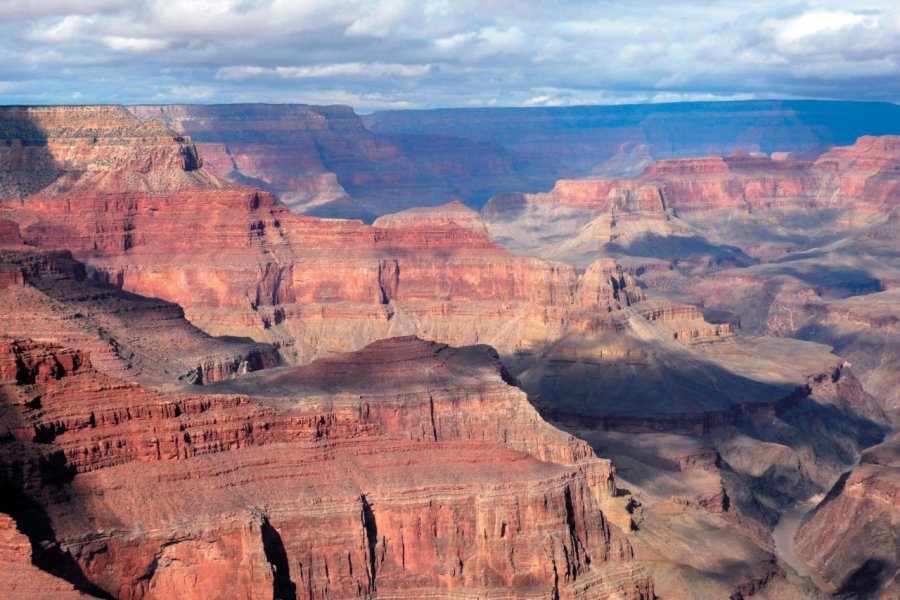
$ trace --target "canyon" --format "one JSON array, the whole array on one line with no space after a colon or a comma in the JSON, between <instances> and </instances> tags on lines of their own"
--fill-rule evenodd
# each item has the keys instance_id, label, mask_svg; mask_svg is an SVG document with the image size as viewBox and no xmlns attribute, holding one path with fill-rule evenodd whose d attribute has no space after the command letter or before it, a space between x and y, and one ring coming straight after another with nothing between
<instances>
[{"instance_id":1,"label":"canyon","mask_svg":"<svg viewBox=\"0 0 900 600\"><path fill-rule=\"evenodd\" d=\"M891 126L900 118L896 105L884 103L793 101L748 101L550 108L464 109L419 111L382 111L360 116L346 106L243 104L217 105L148 105L127 107L138 118L158 120L196 142L208 170L229 181L250 184L272 192L295 212L328 217L360 218L368 222L378 216L417 206L438 206L456 198L478 210L494 195L507 192L536 192L549 190L559 178L595 175L634 175L657 159L728 153L733 151L792 152L811 158L835 145L847 145L863 134L897 133Z\"/></svg>"},{"instance_id":2,"label":"canyon","mask_svg":"<svg viewBox=\"0 0 900 600\"><path fill-rule=\"evenodd\" d=\"M191 137L202 155L207 169L228 181L249 184L271 192L295 212L330 217L359 218L370 222L376 216L419 205L442 204L455 197L476 205L498 192L550 186L557 175L553 167L489 141L476 141L450 134L374 134L349 106L272 105L229 105L131 106L127 110L143 120L153 119L163 122L177 132Z\"/></svg>"},{"instance_id":3,"label":"canyon","mask_svg":"<svg viewBox=\"0 0 900 600\"><path fill-rule=\"evenodd\" d=\"M598 255L614 257L648 294L696 306L705 317L727 323L746 334L823 342L852 363L862 390L878 401L891 431L897 428L897 315L900 310L895 289L900 276L900 208L900 137L861 137L851 146L833 148L811 161L786 154L743 154L657 161L636 177L560 180L549 193L496 195L482 210L485 226L494 239L514 251L581 266ZM828 494L800 524L796 554L815 568L824 590L848 597L893 597L899 565L896 556L897 527L883 489L890 489L891 460L871 466L864 452L861 464L833 484L818 482ZM858 527L872 527L872 543L853 536ZM847 477L855 483L853 501L844 492ZM867 550L851 559L848 548ZM867 475L884 465L884 475ZM878 456L890 456L890 443Z\"/></svg>"},{"instance_id":4,"label":"canyon","mask_svg":"<svg viewBox=\"0 0 900 600\"><path fill-rule=\"evenodd\" d=\"M896 330L898 138L881 135L808 157L829 139L805 139L792 124L793 155L735 154L654 162L639 175L551 181L551 192L517 192L556 178L563 168L532 170L528 148L442 138L448 132L390 131L387 116L357 117L346 107L229 107L42 107L0 109L0 300L3 435L0 442L6 544L31 548L35 589L117 598L208 597L233 589L248 597L512 597L602 598L818 598L823 593L777 556L770 532L784 511L820 493L826 498L799 526L797 552L840 590L893 593L898 562L883 552L893 526L891 441L875 447L896 428ZM856 513L876 540L857 565L832 527ZM461 175L473 186L447 204ZM449 146L460 156L427 171ZM830 483L858 459L861 465L829 491ZM493 196L480 212L471 208L487 189ZM473 179L465 158L486 170ZM362 217L367 221L318 217L314 214Z\"/></svg>"}]
</instances>

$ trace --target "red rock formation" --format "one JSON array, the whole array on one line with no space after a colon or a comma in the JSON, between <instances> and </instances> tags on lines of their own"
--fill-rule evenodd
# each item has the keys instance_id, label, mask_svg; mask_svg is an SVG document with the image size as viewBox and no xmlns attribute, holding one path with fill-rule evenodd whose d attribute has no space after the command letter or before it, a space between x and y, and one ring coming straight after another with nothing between
<instances>
[{"instance_id":1,"label":"red rock formation","mask_svg":"<svg viewBox=\"0 0 900 600\"><path fill-rule=\"evenodd\" d=\"M4 203L4 214L20 224L26 243L45 248L66 248L86 264L93 277L145 296L162 298L184 306L189 319L209 333L239 335L280 343L287 358L303 361L327 352L352 350L383 336L413 333L454 343L489 341L504 353L539 346L564 334L565 328L615 328L610 312L642 298L627 275L612 277L590 269L582 278L570 267L514 255L493 244L463 209L453 207L450 220L422 212L387 220L376 228L349 221L323 220L294 216L269 193L221 183L202 169L173 168L170 156L193 155L183 139L159 137L161 162L138 162L127 154L143 154L137 141L118 143L115 155L99 155L113 142L98 144L94 158L101 166L77 178L67 173L21 203ZM93 113L69 113L69 128L57 130L41 124L50 117L39 111L31 115L37 129L49 137L45 149L51 155L57 145L76 144L94 134ZM110 119L128 119L111 108ZM509 327L511 317L520 323L514 330Z\"/></svg>"},{"instance_id":2,"label":"red rock formation","mask_svg":"<svg viewBox=\"0 0 900 600\"><path fill-rule=\"evenodd\" d=\"M413 211L381 220L376 225L294 216L269 193L224 183L187 161L175 169L168 155L193 155L185 139L158 137L160 162L140 162L140 137L120 134L121 142L96 146L98 166L83 173L63 159L39 191L1 203L2 214L21 225L23 241L46 250L10 260L9 294L45 308L58 302L86 308L103 330L120 323L112 345L97 328L48 319L53 338L79 337L99 372L50 381L51 390L17 390L12 431L38 449L23 489L47 509L58 539L93 583L117 595L170 594L196 577L203 591L223 585L227 573L239 573L241 589L298 587L313 596L386 593L412 586L435 590L489 590L512 585L534 595L559 594L610 595L636 596L647 590L598 506L611 504L609 467L592 460L587 447L546 427L519 391L482 385L503 376L493 354L475 359L405 340L295 371L264 372L219 388L222 396L164 395L107 376L132 376L132 368L120 364L131 351L153 385L183 371L184 361L153 361L150 345L137 335L118 346L125 307L140 315L148 302L81 281L71 259L50 261L50 248L70 248L94 281L183 305L187 316L208 333L243 335L278 344L284 356L299 363L395 335L412 334L457 344L487 342L497 347L529 391L552 399L577 416L586 410L618 428L706 433L781 419L778 406L809 373L827 372L817 350L781 380L783 348L752 361L737 340L716 352L680 341L724 339L728 329L703 323L697 310L646 299L630 273L609 259L591 260L583 270L513 254L492 243L472 213L454 205L442 211ZM76 113L41 146L52 157L54 148L92 138L89 114ZM611 203L619 207L663 205L656 187L645 193L617 192ZM38 485L43 464L50 478L74 478L64 500ZM241 367L207 368L191 354L203 382L228 377ZM157 507L136 507L150 480L168 501ZM261 577L268 565L290 556L290 577ZM514 511L531 516L534 527L512 541ZM788 418L777 434L808 442L807 431ZM217 558L223 569L199 574L190 563L201 556ZM854 424L836 435L852 455L860 428ZM802 466L817 475L839 463L828 455L821 465L807 455ZM474 379L466 371L486 361L495 371ZM179 337L188 348L208 347L208 338L192 347L196 332ZM91 411L63 401L71 395L87 398ZM147 479L126 480L138 462ZM89 306L93 296L113 310ZM628 524L631 517L618 513L613 522ZM826 418L806 419L826 427Z\"/></svg>"},{"instance_id":3,"label":"red rock formation","mask_svg":"<svg viewBox=\"0 0 900 600\"><path fill-rule=\"evenodd\" d=\"M31 560L32 549L28 538L18 531L15 523L8 515L0 513L0 596L7 598L27 598L35 600L67 600L82 599L91 597L76 590L73 585L62 579L57 578L34 566Z\"/></svg>"},{"instance_id":4,"label":"red rock formation","mask_svg":"<svg viewBox=\"0 0 900 600\"><path fill-rule=\"evenodd\" d=\"M16 250L0 250L0 302L6 309L0 312L0 329L6 337L36 337L61 341L91 353L99 369L106 373L158 385L179 379L186 382L203 384L278 364L278 354L270 347L245 340L211 338L186 321L180 307L162 301L138 297L110 286L98 285L86 279L84 265L74 261L68 252L43 252L22 246Z\"/></svg>"},{"instance_id":5,"label":"red rock formation","mask_svg":"<svg viewBox=\"0 0 900 600\"><path fill-rule=\"evenodd\" d=\"M7 247L11 247L15 248L22 246L22 241L20 231L18 226L15 222L8 220L0 220L0 248Z\"/></svg>"},{"instance_id":6,"label":"red rock formation","mask_svg":"<svg viewBox=\"0 0 900 600\"><path fill-rule=\"evenodd\" d=\"M797 552L828 580L835 584L838 593L861 597L894 598L900 589L900 581L898 555L900 495L900 438L896 434L892 439L863 453L859 465L841 477L823 501L804 520L796 536Z\"/></svg>"},{"instance_id":7,"label":"red rock formation","mask_svg":"<svg viewBox=\"0 0 900 600\"><path fill-rule=\"evenodd\" d=\"M0 348L5 363L20 365L0 383L4 423L13 424L0 446L2 482L15 490L12 513L47 556L63 549L89 583L120 598L251 596L394 596L414 589L416 594L486 594L513 586L521 597L651 598L653 589L619 531L607 521L599 507L611 500L616 478L608 462L595 458L586 444L545 424L520 392L504 383L501 365L487 348L454 349L413 339L386 340L355 354L267 373L260 379L243 379L205 395L159 394L96 373L83 356L79 368L29 383L20 374L50 371L64 357L78 355L58 347L21 340ZM240 391L262 389L267 396L249 398Z\"/></svg>"},{"instance_id":8,"label":"red rock formation","mask_svg":"<svg viewBox=\"0 0 900 600\"><path fill-rule=\"evenodd\" d=\"M897 205L900 187L898 168L900 161L900 137L885 136L880 138L862 137L851 147L833 149L812 163L743 155L716 157L663 160L651 165L638 177L625 179L560 180L551 192L544 194L501 196L490 201L483 211L486 216L498 219L519 204L560 204L579 210L605 212L665 211L669 209L684 213L722 209L751 210L778 207L844 207L859 210L888 212Z\"/></svg>"},{"instance_id":9,"label":"red rock formation","mask_svg":"<svg viewBox=\"0 0 900 600\"><path fill-rule=\"evenodd\" d=\"M884 103L828 102L777 100L702 102L603 106L489 108L378 111L362 118L368 129L379 134L463 136L471 140L499 144L557 167L571 178L601 175L621 176L630 174L647 160L732 153L737 150L748 152L782 152L811 156L831 146L851 143L855 137L875 131L888 131L887 123L897 123L897 105ZM518 191L537 191L519 187Z\"/></svg>"},{"instance_id":10,"label":"red rock formation","mask_svg":"<svg viewBox=\"0 0 900 600\"><path fill-rule=\"evenodd\" d=\"M458 201L454 201L438 207L417 207L398 213L381 216L372 223L375 227L395 229L426 228L453 226L463 227L484 234L485 226L478 212Z\"/></svg>"}]
</instances>

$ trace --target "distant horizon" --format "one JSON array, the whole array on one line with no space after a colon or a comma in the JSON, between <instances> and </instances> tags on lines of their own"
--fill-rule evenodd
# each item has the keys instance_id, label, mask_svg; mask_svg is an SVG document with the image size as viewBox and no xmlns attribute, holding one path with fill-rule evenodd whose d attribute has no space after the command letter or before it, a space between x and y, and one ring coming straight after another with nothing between
<instances>
[{"instance_id":1,"label":"distant horizon","mask_svg":"<svg viewBox=\"0 0 900 600\"><path fill-rule=\"evenodd\" d=\"M390 108L370 110L360 110L354 105L342 103L333 103L321 104L297 101L293 102L263 101L204 102L200 101L182 102L133 102L125 103L103 102L88 103L82 102L34 103L0 103L1 108L58 107L80 107L107 106L111 107L164 106L291 106L328 107L342 107L351 108L359 117L380 112L399 112L403 111L420 112L451 110L469 111L488 110L504 110L513 109L563 111L578 109L637 106L697 105L724 104L744 104L774 102L794 103L807 102L813 103L858 104L880 104L900 107L900 102L881 100L816 98L799 97L795 98L761 97L748 99L734 99L659 101L608 103L578 104L559 106L510 105L476 106L440 106L416 108Z\"/></svg>"}]
</instances>

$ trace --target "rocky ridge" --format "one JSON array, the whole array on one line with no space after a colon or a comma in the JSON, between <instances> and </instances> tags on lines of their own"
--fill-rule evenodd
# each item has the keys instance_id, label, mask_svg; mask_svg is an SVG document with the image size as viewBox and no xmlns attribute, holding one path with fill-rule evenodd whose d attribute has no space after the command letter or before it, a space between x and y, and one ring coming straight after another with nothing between
<instances>
[{"instance_id":1,"label":"rocky ridge","mask_svg":"<svg viewBox=\"0 0 900 600\"><path fill-rule=\"evenodd\" d=\"M12 425L0 444L4 506L40 551L34 562L92 594L131 598L218 597L227 594L321 597L359 595L372 598L441 595L476 597L514 586L522 596L651 598L653 588L619 530L607 521L601 505L615 512L615 474L608 461L596 459L587 445L543 423L521 392L503 382L501 365L487 348L458 349L405 337L381 342L355 354L266 374L275 381L265 397L246 396L233 386L261 389L250 380L204 388L205 394L157 393L98 373L84 354L44 343L20 340L0 346L4 423ZM334 381L361 381L360 389L334 396ZM417 383L400 393L385 384L392 376Z\"/></svg>"},{"instance_id":2,"label":"rocky ridge","mask_svg":"<svg viewBox=\"0 0 900 600\"><path fill-rule=\"evenodd\" d=\"M821 503L806 517L797 534L796 543L798 553L817 568L821 574L836 585L837 593L853 597L877 597L890 598L900 591L899 561L900 519L897 514L900 503L900 436L895 434L890 440L863 452L859 465L841 477ZM853 528L845 528L842 524L848 520L853 523Z\"/></svg>"},{"instance_id":3,"label":"rocky ridge","mask_svg":"<svg viewBox=\"0 0 900 600\"><path fill-rule=\"evenodd\" d=\"M489 141L553 165L566 177L610 176L615 177L637 175L649 164L662 159L725 154L735 152L793 153L805 157L812 157L835 145L845 145L865 134L897 134L900 130L900 112L894 104L777 100L693 102L631 105L509 108L483 108L380 111L362 118L368 129L379 134L457 135L476 141ZM517 191L535 192L540 190L521 188Z\"/></svg>"},{"instance_id":4,"label":"rocky ridge","mask_svg":"<svg viewBox=\"0 0 900 600\"><path fill-rule=\"evenodd\" d=\"M549 185L557 175L552 169L490 142L476 142L454 135L378 135L366 130L361 119L349 106L235 104L210 106L184 105L127 107L130 112L143 120L159 120L179 133L193 137L210 171L229 181L254 185L273 193L296 213L370 220L376 216L419 205L441 204L455 195L478 207L495 192Z\"/></svg>"},{"instance_id":5,"label":"rocky ridge","mask_svg":"<svg viewBox=\"0 0 900 600\"><path fill-rule=\"evenodd\" d=\"M761 156L742 155L660 161L635 178L560 181L552 193L497 196L482 211L493 238L516 250L579 265L612 254L649 294L695 305L708 318L725 321L748 333L820 341L853 364L855 375L837 397L850 400L865 429L871 425L889 429L882 408L896 426L896 330L897 235L900 161L896 136L862 137L852 146L831 149L814 160L797 161L783 155ZM794 453L804 443L790 437L773 438L741 418L704 420L672 415L667 430L635 415L627 425L643 438L640 442L596 431L609 428L610 416L574 417L570 407L557 414L621 467L625 484L651 496L649 517L657 532L670 532L679 519L659 520L659 498L669 494L676 503L719 509L724 505L721 491L750 515L763 506L773 507L812 497L852 463L859 452L832 437L814 452L819 459L840 447L830 466L811 479L808 459ZM895 570L890 541L880 533L869 547L858 540L852 547L863 550L850 559L839 540L856 540L851 523L861 523L863 531L885 530L877 486L855 485L852 497L833 490L829 497L803 526L797 549L835 588L864 597L890 597L889 586ZM663 463L670 433L692 437L711 432L719 460L708 476L684 478L695 497L670 482ZM764 422L789 422L812 408L819 416L806 415L779 435L808 428L833 434L836 424L829 412L847 414L848 405L829 399L819 409L809 403L801 410L778 403ZM682 570L650 569L662 588L676 584L670 578ZM872 429L854 442L858 448L878 442L881 434ZM724 423L737 428L737 435L715 430ZM755 490L751 507L742 489ZM795 490L785 497L779 479ZM650 542L658 560L663 545ZM636 538L637 557L645 546ZM861 480L866 467L852 471ZM828 381L820 375L809 380ZM749 477L749 488L740 482Z\"/></svg>"},{"instance_id":6,"label":"rocky ridge","mask_svg":"<svg viewBox=\"0 0 900 600\"><path fill-rule=\"evenodd\" d=\"M170 303L123 292L118 288L93 282L87 278L85 267L66 251L43 252L24 245L7 245L6 249L0 249L0 300L6 308L0 315L2 338L28 337L55 340L91 353L96 366L108 374L157 385L178 381L200 384L208 383L279 364L279 357L274 348L245 339L211 338L186 321L182 309Z\"/></svg>"}]
</instances>

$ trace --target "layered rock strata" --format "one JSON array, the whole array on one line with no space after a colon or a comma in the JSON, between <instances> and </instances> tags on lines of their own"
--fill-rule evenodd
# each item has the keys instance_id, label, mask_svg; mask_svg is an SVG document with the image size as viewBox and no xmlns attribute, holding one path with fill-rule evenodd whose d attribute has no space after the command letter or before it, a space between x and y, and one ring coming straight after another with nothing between
<instances>
[{"instance_id":1,"label":"layered rock strata","mask_svg":"<svg viewBox=\"0 0 900 600\"><path fill-rule=\"evenodd\" d=\"M864 451L859 465L841 477L818 507L805 518L797 534L796 543L797 552L838 589L838 593L853 597L892 598L900 591L900 548L898 544L900 535L900 436L894 435L889 441Z\"/></svg>"},{"instance_id":2,"label":"layered rock strata","mask_svg":"<svg viewBox=\"0 0 900 600\"><path fill-rule=\"evenodd\" d=\"M633 105L506 108L483 108L379 111L362 118L368 129L378 134L433 135L463 136L476 141L488 141L554 165L571 177L636 175L650 162L661 159L731 153L735 151L775 153L790 152L812 157L830 146L848 144L863 134L900 134L900 112L894 104L777 100L697 102Z\"/></svg>"},{"instance_id":3,"label":"layered rock strata","mask_svg":"<svg viewBox=\"0 0 900 600\"><path fill-rule=\"evenodd\" d=\"M504 353L541 348L549 340L562 340L569 331L614 331L624 326L618 310L641 301L644 295L612 261L599 261L581 274L566 266L511 254L494 244L470 222L440 221L424 214L388 220L375 227L352 221L323 220L293 215L268 192L221 183L202 169L174 168L169 160L132 170L127 157L116 163L110 158L83 174L75 167L23 201L6 200L2 212L19 223L24 241L32 246L67 249L86 264L92 278L144 296L160 298L183 305L189 319L209 334L243 335L278 344L288 359L304 362L320 354L356 349L373 340L396 334L417 334L458 344L488 341ZM90 119L74 112L70 129L56 133L75 144L93 132ZM172 136L169 151L180 156L194 152L183 139ZM116 146L119 152L142 154L138 143ZM38 128L44 113L30 115ZM128 119L111 108L111 118Z\"/></svg>"},{"instance_id":4,"label":"layered rock strata","mask_svg":"<svg viewBox=\"0 0 900 600\"><path fill-rule=\"evenodd\" d=\"M553 190L544 194L504 194L491 199L482 211L493 238L512 248L580 265L598 253L686 261L702 259L739 266L789 253L818 238L822 239L872 221L896 208L900 194L900 137L862 137L851 146L832 149L813 161L798 161L784 158L739 154L729 156L662 160L649 166L639 176L628 178L602 178L558 181Z\"/></svg>"},{"instance_id":5,"label":"layered rock strata","mask_svg":"<svg viewBox=\"0 0 900 600\"><path fill-rule=\"evenodd\" d=\"M36 600L68 600L83 599L91 597L76 590L72 584L41 570L32 564L32 549L28 538L18 530L14 521L9 515L0 513L0 595L6 598L30 598Z\"/></svg>"},{"instance_id":6,"label":"layered rock strata","mask_svg":"<svg viewBox=\"0 0 900 600\"><path fill-rule=\"evenodd\" d=\"M22 340L1 347L3 422L11 425L0 444L5 506L42 554L34 561L90 592L127 598L270 596L281 597L484 597L514 587L518 597L652 598L652 587L622 535L599 508L615 495L615 474L608 461L597 460L586 444L545 424L520 392L504 383L502 366L487 347L458 349L407 338L383 341L355 354L270 372L262 379L241 379L199 395L155 393L95 372L87 356L61 347ZM266 397L243 395L265 388Z\"/></svg>"},{"instance_id":7,"label":"layered rock strata","mask_svg":"<svg viewBox=\"0 0 900 600\"><path fill-rule=\"evenodd\" d=\"M716 527L749 541L751 559L733 568L743 581L731 590L743 594L784 583L766 548L765 536L749 520L771 524L786 505L813 492L853 458L861 445L878 441L883 417L844 364L819 346L787 341L734 338L728 323L710 324L696 308L657 297L648 300L633 278L639 271L596 256L579 268L510 253L490 241L476 215L455 204L440 210L416 210L381 219L374 225L294 216L268 192L224 183L191 163L174 169L167 159L131 170L126 153L142 153L136 137L94 168L82 171L60 159L60 175L29 196L13 195L2 203L3 214L21 225L21 236L9 235L10 243L71 250L94 282L184 305L187 317L207 333L241 335L277 345L285 359L303 364L321 355L358 349L383 336L413 334L458 345L487 342L495 346L537 404L558 418L587 429L716 437L715 448L727 460L753 451L760 461L719 467L695 487L664 496L662 504L691 515L718 515ZM239 491L248 479L274 499L283 487L254 480L251 474L264 471L282 483L299 472L297 464L282 465L279 452L296 440L272 422L236 425L262 411L298 410L298 397L331 407L343 389L352 407L337 417L303 410L299 419L310 436L374 409L357 404L362 392L346 382L398 380L449 385L435 364L405 380L396 373L389 357L409 351L401 346L375 346L380 359L323 362L340 376L326 378L320 370L264 373L223 385L223 396L252 396L247 402L201 409L226 411L225 432L201 433L202 450L192 450L197 431L188 431L190 443L169 425L156 427L163 435L126 448L107 468L73 475L93 490L112 486L120 503L140 494L141 485L121 487L112 477L129 467L131 460L187 456L192 470L167 464L156 476L165 487L193 473L219 473L228 506L257 506ZM366 556L387 552L367 524L357 532L362 554L352 554L338 584L329 579L339 556L305 555L289 580L268 581L257 544L279 547L268 526L289 546L277 519L283 505L275 503L238 518L243 529L218 530L224 511L207 528L197 495L159 509L161 522L173 515L182 523L198 523L187 544L159 554L157 563L173 568L155 584L167 594L197 574L190 565L212 552L233 572L235 564L250 565L246 580L317 590L332 589L372 594L368 573L394 574L397 565L376 569ZM413 417L387 395L378 398L392 409L373 413L382 421L350 420L354 445L377 425L407 441L411 434L481 465L487 455L507 456L493 445L502 438L508 451L532 455L581 474L584 446L531 440L517 428L497 429L509 416L483 421L484 405L456 403L448 422L422 393L411 399ZM317 481L335 481L323 495L349 523L369 523L367 511L402 504L400 488L368 485L374 480L432 490L471 473L485 487L497 477L492 467L453 467L453 460L430 463L404 446L397 453L379 446L368 459L336 457L337 472L310 467ZM548 580L595 585L580 575L578 544L566 546L524 578L519 567L489 575L473 575L472 556L442 542L441 550L417 547L461 596L504 584L548 593ZM45 434L54 445L91 426L88 418L58 418ZM118 594L156 576L139 568L95 584ZM610 520L629 529L633 520L610 495L594 497ZM439 495L416 496L414 509L389 518L410 529L409 515L431 514ZM447 592L424 563L416 566L417 585ZM163 143L172 154L193 154L188 141L173 134ZM254 468L238 469L224 450L238 450L254 459ZM466 523L472 503L449 508L452 519ZM82 140L77 113L70 128L53 135ZM526 489L543 489L544 476L531 471ZM602 471L585 473L591 487L610 479ZM410 470L379 471L374 453L389 466L408 465ZM77 563L87 568L94 546L79 551ZM10 286L26 283L22 269L10 271ZM183 405L174 410L176 421L200 410ZM102 523L136 522L134 511ZM783 450L797 443L807 450L792 457ZM644 593L637 580L626 574L625 585ZM714 577L722 579L730 566L718 563ZM454 445L479 440L478 451ZM687 539L693 526L678 530L677 539ZM595 588L614 596L613 582ZM400 550L399 566L414 554ZM258 398L263 385L274 397ZM484 487L470 497L494 494ZM682 574L698 567L679 565Z\"/></svg>"},{"instance_id":8,"label":"layered rock strata","mask_svg":"<svg viewBox=\"0 0 900 600\"><path fill-rule=\"evenodd\" d=\"M90 352L97 367L106 373L159 386L179 380L187 383L204 384L279 364L279 358L274 348L245 339L210 337L186 321L181 307L167 302L138 296L108 285L100 285L87 278L84 265L74 260L67 251L45 252L24 246L0 250L0 302L5 308L0 314L0 338L28 337L53 340Z\"/></svg>"}]
</instances>

